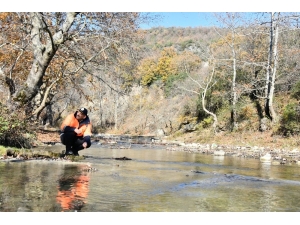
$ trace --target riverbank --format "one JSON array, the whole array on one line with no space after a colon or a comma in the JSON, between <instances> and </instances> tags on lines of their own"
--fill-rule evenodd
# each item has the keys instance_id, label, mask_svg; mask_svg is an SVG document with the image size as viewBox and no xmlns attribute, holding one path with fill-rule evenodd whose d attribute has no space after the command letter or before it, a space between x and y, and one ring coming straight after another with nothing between
<instances>
[{"instance_id":1,"label":"riverbank","mask_svg":"<svg viewBox=\"0 0 300 225\"><path fill-rule=\"evenodd\" d=\"M279 135L274 135L272 131L258 132L247 131L241 132L220 132L216 134L212 134L210 130L204 130L200 132L192 132L176 134L168 136L157 137L158 141L165 143L182 143L189 144L193 143L206 144L212 144L214 143L218 145L236 146L253 147L255 146L260 147L264 147L270 149L283 149L289 151L294 149L298 149L300 145L300 136L283 137ZM49 130L40 130L37 134L37 145L44 143L49 144L56 143L60 143L58 132L55 130L53 131ZM114 141L112 137L122 136L115 134L112 133L108 134L103 134L108 140L110 135L112 139L108 141ZM98 135L93 138L99 140ZM125 136L131 136L129 135L122 135Z\"/></svg>"},{"instance_id":2,"label":"riverbank","mask_svg":"<svg viewBox=\"0 0 300 225\"><path fill-rule=\"evenodd\" d=\"M272 164L288 165L291 164L300 164L300 151L298 147L299 142L298 137L285 138L273 135L269 132L261 133L255 133L237 133L210 135L203 133L197 135L189 133L176 137L164 137L156 139L153 139L147 143L145 141L144 146L151 148L155 146L170 151L182 151L190 153L210 154L218 156L228 156L235 157L252 158L267 162L272 162ZM5 159L12 158L17 160L21 155L23 159L42 158L49 160L81 160L85 157L78 158L64 157L60 152L65 148L60 144L59 135L54 132L48 132L42 131L37 134L37 145L34 149L29 151L30 155L22 153L10 150L10 154L2 155L0 159ZM91 138L94 144L99 144L105 148L130 148L131 145L116 142L116 135L111 135L111 139L106 137L105 140L98 137L96 138ZM46 150L47 145L51 151ZM57 151L53 151L53 149L60 149Z\"/></svg>"},{"instance_id":3,"label":"riverbank","mask_svg":"<svg viewBox=\"0 0 300 225\"><path fill-rule=\"evenodd\" d=\"M208 131L204 131L197 134L193 133L186 133L176 137L168 137L166 142L178 144L178 146L169 147L168 150L173 151L199 152L218 155L219 154L223 155L257 159L266 162L271 162L274 164L286 165L293 164L300 164L300 150L299 146L300 142L298 136L284 137L278 135L274 135L272 131L260 132L235 132L227 133L223 132L213 135ZM270 153L270 159L268 159L269 155Z\"/></svg>"}]
</instances>

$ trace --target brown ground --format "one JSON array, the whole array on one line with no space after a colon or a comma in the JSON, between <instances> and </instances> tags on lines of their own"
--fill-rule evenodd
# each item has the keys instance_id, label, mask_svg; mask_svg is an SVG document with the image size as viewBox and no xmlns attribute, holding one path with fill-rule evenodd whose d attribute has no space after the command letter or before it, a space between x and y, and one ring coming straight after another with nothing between
<instances>
[{"instance_id":1,"label":"brown ground","mask_svg":"<svg viewBox=\"0 0 300 225\"><path fill-rule=\"evenodd\" d=\"M264 150L258 154L253 155L252 151L243 152L238 155L241 157L250 157L259 159L260 155L263 155L268 152L271 151L274 163L281 164L287 164L296 163L300 165L300 156L298 152L297 155L290 156L290 152L294 150L299 151L299 144L300 142L298 136L286 138L280 136L276 136L269 132L234 133L226 134L226 133L215 135L211 135L203 133L196 135L194 131L194 133L187 133L183 135L179 136L175 138L167 137L167 141L176 141L188 143L212 144L214 143L221 146L225 146L229 147L229 152L233 149L237 149L236 147L263 147ZM60 140L58 132L39 132L37 136L39 142L60 142ZM227 152L228 148L223 149ZM236 153L239 153L238 149L237 151Z\"/></svg>"},{"instance_id":2,"label":"brown ground","mask_svg":"<svg viewBox=\"0 0 300 225\"><path fill-rule=\"evenodd\" d=\"M37 140L41 142L60 142L59 134L57 132L53 132L39 131L37 134Z\"/></svg>"},{"instance_id":3,"label":"brown ground","mask_svg":"<svg viewBox=\"0 0 300 225\"><path fill-rule=\"evenodd\" d=\"M271 131L266 132L244 132L220 133L216 135L206 134L208 133L202 133L197 135L193 133L187 133L179 137L173 138L171 139L175 140L180 141L187 143L193 143L210 144L215 143L219 145L234 146L243 146L247 147L248 146L252 147L254 146L261 147L265 147L271 149L281 149L292 150L299 147L300 143L299 136L294 136L289 138L276 135L273 135Z\"/></svg>"},{"instance_id":4,"label":"brown ground","mask_svg":"<svg viewBox=\"0 0 300 225\"><path fill-rule=\"evenodd\" d=\"M272 135L272 132L263 132L265 133L257 132L250 132L248 133L234 133L226 134L226 133L215 135L210 135L204 133L196 135L195 133L187 133L179 137L171 137L167 139L171 140L175 140L180 141L187 143L193 143L210 144L215 143L219 145L234 146L250 146L267 147L271 149L281 149L292 150L299 147L300 141L298 136L286 138L279 136ZM55 132L40 131L37 135L37 140L43 142L60 142L59 133Z\"/></svg>"}]
</instances>

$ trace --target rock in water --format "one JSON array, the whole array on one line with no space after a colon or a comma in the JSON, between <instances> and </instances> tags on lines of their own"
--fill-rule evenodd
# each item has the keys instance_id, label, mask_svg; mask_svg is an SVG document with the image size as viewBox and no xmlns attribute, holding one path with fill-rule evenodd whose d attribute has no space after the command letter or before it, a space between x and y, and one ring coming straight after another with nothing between
<instances>
[{"instance_id":1,"label":"rock in water","mask_svg":"<svg viewBox=\"0 0 300 225\"><path fill-rule=\"evenodd\" d=\"M272 159L272 157L270 153L266 153L265 155L260 157L260 161L265 162L270 162Z\"/></svg>"}]
</instances>

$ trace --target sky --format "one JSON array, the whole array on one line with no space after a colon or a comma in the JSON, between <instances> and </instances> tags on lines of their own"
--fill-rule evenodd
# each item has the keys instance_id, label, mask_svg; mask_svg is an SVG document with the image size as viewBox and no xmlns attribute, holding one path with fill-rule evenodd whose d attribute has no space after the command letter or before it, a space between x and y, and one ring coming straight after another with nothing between
<instances>
[{"instance_id":1,"label":"sky","mask_svg":"<svg viewBox=\"0 0 300 225\"><path fill-rule=\"evenodd\" d=\"M211 25L207 19L208 12L267 12L276 11L287 12L295 10L295 1L293 0L276 1L272 0L253 0L249 1L235 0L184 0L180 1L168 0L153 0L149 1L127 0L83 0L75 0L69 1L53 0L48 4L41 4L41 0L32 0L28 1L22 0L10 0L0 7L2 12L30 12L34 11L49 12L65 11L98 12L149 12L161 14L163 18L159 23L155 23L148 25L143 25L142 28L146 29L152 27L156 27L160 26L165 27L186 27L209 26Z\"/></svg>"},{"instance_id":2,"label":"sky","mask_svg":"<svg viewBox=\"0 0 300 225\"><path fill-rule=\"evenodd\" d=\"M294 0L275 1L273 0L253 0L249 1L235 0L184 0L180 1L170 0L153 0L149 1L127 0L78 0L66 1L58 0L44 1L45 4L41 4L41 0L10 0L2 4L0 11L4 12L11 11L17 12L42 11L46 12L63 11L77 11L86 12L90 11L97 12L141 12L253 12L260 11L258 12L283 11L295 11L297 5Z\"/></svg>"},{"instance_id":3,"label":"sky","mask_svg":"<svg viewBox=\"0 0 300 225\"><path fill-rule=\"evenodd\" d=\"M159 15L162 18L158 22L149 24L145 24L141 26L141 28L146 29L148 28L161 26L164 27L194 27L205 26L209 26L211 25L209 21L208 17L210 13L206 12L155 12L151 12L151 14Z\"/></svg>"}]
</instances>

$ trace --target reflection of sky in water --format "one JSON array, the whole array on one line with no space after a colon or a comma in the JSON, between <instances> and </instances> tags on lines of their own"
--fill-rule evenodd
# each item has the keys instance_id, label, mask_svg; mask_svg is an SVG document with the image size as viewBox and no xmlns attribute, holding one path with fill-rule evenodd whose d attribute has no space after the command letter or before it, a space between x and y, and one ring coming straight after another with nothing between
<instances>
[{"instance_id":1,"label":"reflection of sky in water","mask_svg":"<svg viewBox=\"0 0 300 225\"><path fill-rule=\"evenodd\" d=\"M222 163L224 160L225 156L213 156L213 162L216 163Z\"/></svg>"}]
</instances>

